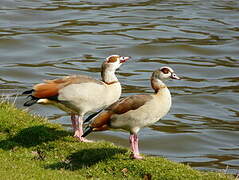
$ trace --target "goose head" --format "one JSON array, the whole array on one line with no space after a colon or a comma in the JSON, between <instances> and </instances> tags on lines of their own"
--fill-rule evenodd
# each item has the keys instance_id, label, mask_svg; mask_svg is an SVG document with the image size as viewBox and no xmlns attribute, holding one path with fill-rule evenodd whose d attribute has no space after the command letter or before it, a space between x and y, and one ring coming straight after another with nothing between
<instances>
[{"instance_id":1,"label":"goose head","mask_svg":"<svg viewBox=\"0 0 239 180\"><path fill-rule=\"evenodd\" d=\"M113 71L113 72L117 70L122 64L130 59L130 57L121 56L119 55L110 55L112 56L107 57L102 66L102 70L105 71Z\"/></svg>"},{"instance_id":2,"label":"goose head","mask_svg":"<svg viewBox=\"0 0 239 180\"><path fill-rule=\"evenodd\" d=\"M165 88L167 86L162 82L168 79L173 79L180 80L180 79L174 72L172 68L165 66L164 66L159 69L153 72L151 78L151 85L153 89L154 89L156 93L161 89Z\"/></svg>"},{"instance_id":3,"label":"goose head","mask_svg":"<svg viewBox=\"0 0 239 180\"><path fill-rule=\"evenodd\" d=\"M152 78L157 79L163 81L167 80L168 79L173 79L180 80L180 79L176 74L172 68L165 66L164 66L159 69L153 72L152 77Z\"/></svg>"}]
</instances>

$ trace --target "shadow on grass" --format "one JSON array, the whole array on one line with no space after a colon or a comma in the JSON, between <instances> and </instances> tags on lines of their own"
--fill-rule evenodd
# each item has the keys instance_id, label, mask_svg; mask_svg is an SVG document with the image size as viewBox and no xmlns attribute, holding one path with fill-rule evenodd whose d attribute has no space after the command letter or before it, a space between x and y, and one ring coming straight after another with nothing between
<instances>
[{"instance_id":1,"label":"shadow on grass","mask_svg":"<svg viewBox=\"0 0 239 180\"><path fill-rule=\"evenodd\" d=\"M112 159L115 154L122 154L127 152L126 150L115 148L92 148L90 149L85 149L74 153L69 156L63 161L56 163L50 165L45 167L47 169L52 169L56 170L63 169L72 171L83 168L86 168L96 164L102 161L107 161L108 159Z\"/></svg>"},{"instance_id":2,"label":"shadow on grass","mask_svg":"<svg viewBox=\"0 0 239 180\"><path fill-rule=\"evenodd\" d=\"M27 148L39 145L43 143L56 140L62 137L70 135L70 133L66 131L62 130L59 130L55 128L52 128L42 125L38 126L35 126L23 129L17 134L16 135L5 140L0 141L0 148L7 150L13 149L14 147L19 146L25 147Z\"/></svg>"}]
</instances>

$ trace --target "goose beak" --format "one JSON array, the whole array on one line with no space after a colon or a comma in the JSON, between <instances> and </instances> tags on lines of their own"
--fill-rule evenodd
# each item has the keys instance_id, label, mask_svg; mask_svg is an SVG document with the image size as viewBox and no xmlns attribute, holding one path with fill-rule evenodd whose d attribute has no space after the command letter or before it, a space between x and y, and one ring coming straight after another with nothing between
<instances>
[{"instance_id":1,"label":"goose beak","mask_svg":"<svg viewBox=\"0 0 239 180\"><path fill-rule=\"evenodd\" d=\"M175 73L172 73L170 77L172 79L180 80L182 78L178 77Z\"/></svg>"},{"instance_id":2,"label":"goose beak","mask_svg":"<svg viewBox=\"0 0 239 180\"><path fill-rule=\"evenodd\" d=\"M129 60L131 57L127 57L121 56L120 59L120 63L123 63Z\"/></svg>"}]
</instances>

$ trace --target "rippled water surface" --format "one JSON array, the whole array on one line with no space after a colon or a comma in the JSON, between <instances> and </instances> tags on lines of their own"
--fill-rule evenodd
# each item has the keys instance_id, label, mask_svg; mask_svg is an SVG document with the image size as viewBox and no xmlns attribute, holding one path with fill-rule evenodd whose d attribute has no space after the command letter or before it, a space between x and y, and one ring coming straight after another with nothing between
<instances>
[{"instance_id":1,"label":"rippled water surface","mask_svg":"<svg viewBox=\"0 0 239 180\"><path fill-rule=\"evenodd\" d=\"M149 1L143 0L133 0L118 2L111 0L94 1L60 0L1 0L0 8L0 93L13 97L44 79L51 79L71 74L84 74L99 78L100 65L106 56L113 54L131 56L132 60L123 65L117 74L123 86L123 96L140 93L147 93L152 92L149 81L149 77L152 71L164 65L171 66L183 80L179 81L171 81L167 82L173 97L173 105L169 114L153 126L143 129L140 133L140 148L143 153L166 157L173 160L187 163L196 168L201 169L223 171L228 165L228 173L238 173L239 165L239 69L239 2L235 0L211 0L207 1L197 0L178 1L174 0ZM62 124L71 131L69 118L65 113L53 107L35 105L30 108L32 112L48 117L52 122ZM128 134L121 132L109 131L92 135L91 138L111 141L117 144L128 147ZM16 100L17 106L22 108L25 97L18 96Z\"/></svg>"}]
</instances>

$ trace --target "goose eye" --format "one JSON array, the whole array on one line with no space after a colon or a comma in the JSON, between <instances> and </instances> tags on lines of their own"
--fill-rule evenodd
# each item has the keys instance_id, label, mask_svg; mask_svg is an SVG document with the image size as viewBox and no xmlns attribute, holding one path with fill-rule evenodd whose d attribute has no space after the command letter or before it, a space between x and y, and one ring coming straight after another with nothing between
<instances>
[{"instance_id":1,"label":"goose eye","mask_svg":"<svg viewBox=\"0 0 239 180\"><path fill-rule=\"evenodd\" d=\"M172 73L171 78L174 79L180 80L180 78L174 73Z\"/></svg>"},{"instance_id":2,"label":"goose eye","mask_svg":"<svg viewBox=\"0 0 239 180\"><path fill-rule=\"evenodd\" d=\"M120 56L120 63L123 63L130 59L131 57Z\"/></svg>"}]
</instances>

